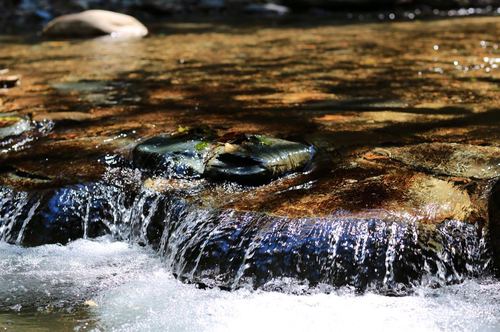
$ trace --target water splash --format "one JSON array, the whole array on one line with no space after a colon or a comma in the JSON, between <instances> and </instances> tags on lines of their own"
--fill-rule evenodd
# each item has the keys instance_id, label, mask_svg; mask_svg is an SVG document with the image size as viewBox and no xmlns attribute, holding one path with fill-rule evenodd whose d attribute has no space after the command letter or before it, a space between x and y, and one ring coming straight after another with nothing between
<instances>
[{"instance_id":1,"label":"water splash","mask_svg":"<svg viewBox=\"0 0 500 332\"><path fill-rule=\"evenodd\" d=\"M0 188L0 239L6 242L27 245L37 245L45 243L65 243L78 238L90 238L109 233L118 239L150 246L159 252L169 270L179 279L211 287L215 286L230 289L246 286L275 289L282 287L276 280L291 278L312 286L323 284L335 287L349 285L359 290L374 289L384 292L398 294L407 292L412 286L424 284L433 286L461 282L468 277L482 275L490 266L485 243L479 226L457 221L447 221L437 226L421 224L415 221L402 219L389 221L372 218L351 218L340 216L295 219L251 212L203 208L171 193L162 194L143 187L135 191L125 187L99 182L31 193L17 192L7 188Z\"/></svg>"}]
</instances>

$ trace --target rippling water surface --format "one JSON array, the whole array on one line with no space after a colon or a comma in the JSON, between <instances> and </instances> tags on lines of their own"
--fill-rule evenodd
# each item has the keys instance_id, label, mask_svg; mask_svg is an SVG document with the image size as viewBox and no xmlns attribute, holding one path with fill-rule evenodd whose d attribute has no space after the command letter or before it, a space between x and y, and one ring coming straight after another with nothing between
<instances>
[{"instance_id":1,"label":"rippling water surface","mask_svg":"<svg viewBox=\"0 0 500 332\"><path fill-rule=\"evenodd\" d=\"M323 331L335 329L386 331L498 331L500 327L500 282L488 280L470 280L462 284L435 289L425 288L417 289L413 295L402 297L390 297L373 294L357 295L347 288L325 293L321 288L312 290L285 280L280 281L285 292L250 291L246 289L230 292L213 289L202 289L175 280L154 253L144 248L105 238L94 240L78 240L66 246L50 245L33 248L24 248L0 243L0 298L4 299L0 305L0 328L7 330L40 331L88 330L119 331L237 331L274 330L300 331L309 330Z\"/></svg>"}]
</instances>

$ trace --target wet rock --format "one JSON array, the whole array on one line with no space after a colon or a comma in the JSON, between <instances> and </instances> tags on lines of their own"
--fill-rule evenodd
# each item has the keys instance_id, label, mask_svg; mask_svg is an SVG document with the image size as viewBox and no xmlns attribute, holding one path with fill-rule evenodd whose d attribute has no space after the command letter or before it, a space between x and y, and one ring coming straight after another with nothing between
<instances>
[{"instance_id":1,"label":"wet rock","mask_svg":"<svg viewBox=\"0 0 500 332\"><path fill-rule=\"evenodd\" d=\"M92 237L110 233L119 238L150 245L160 251L165 262L177 277L185 281L232 289L248 286L269 288L269 283L281 278L292 278L312 285L353 286L359 291L373 289L390 294L404 295L414 285L430 282L432 286L459 282L468 277L483 274L489 256L485 256L480 225L450 219L436 225L424 223L406 214L388 214L378 210L366 216L341 214L324 217L293 218L276 216L263 213L203 208L188 200L147 190L132 192L101 183L97 184L72 186L40 193L18 193L1 190L0 203L0 234L5 241L26 245L38 245L46 243L64 243L83 236Z\"/></svg>"},{"instance_id":2,"label":"wet rock","mask_svg":"<svg viewBox=\"0 0 500 332\"><path fill-rule=\"evenodd\" d=\"M500 179L497 179L495 184L493 185L489 199L489 210L488 212L490 220L489 221L489 238L493 255L493 260L495 272L498 278L500 275Z\"/></svg>"},{"instance_id":3,"label":"wet rock","mask_svg":"<svg viewBox=\"0 0 500 332\"><path fill-rule=\"evenodd\" d=\"M426 143L401 147L377 149L373 151L380 155L384 155L390 158L404 163L417 169L423 169L431 173L452 176L482 179L488 179L500 176L500 148L493 146L478 146L465 144L447 143Z\"/></svg>"},{"instance_id":4,"label":"wet rock","mask_svg":"<svg viewBox=\"0 0 500 332\"><path fill-rule=\"evenodd\" d=\"M451 221L435 227L402 219L392 222L375 218L306 218L298 220L245 213L189 210L182 210L178 217L186 219L184 223L173 223L169 239L160 249L176 275L183 280L232 289L247 285L262 287L274 279L291 278L315 285L319 283L337 286L350 285L361 291L370 288L389 293L405 293L412 285L419 284L426 278L433 279L437 284L461 281L466 277L482 273L481 240L474 225ZM189 240L181 234L191 234Z\"/></svg>"},{"instance_id":5,"label":"wet rock","mask_svg":"<svg viewBox=\"0 0 500 332\"><path fill-rule=\"evenodd\" d=\"M28 193L13 191L4 187L0 189L3 196L0 200L0 238L4 241L26 246L34 246L57 243L65 244L73 240L85 237L93 238L110 232L102 222L106 217L107 212L105 206L106 202L103 197L92 197L96 193L93 185L78 185L52 190ZM17 204L14 210L9 209L9 204Z\"/></svg>"},{"instance_id":6,"label":"wet rock","mask_svg":"<svg viewBox=\"0 0 500 332\"><path fill-rule=\"evenodd\" d=\"M93 93L103 91L111 89L110 88L105 81L80 80L82 81L72 81L60 82L51 84L51 87L59 91L67 93Z\"/></svg>"},{"instance_id":7,"label":"wet rock","mask_svg":"<svg viewBox=\"0 0 500 332\"><path fill-rule=\"evenodd\" d=\"M289 8L281 5L279 5L272 3L267 3L265 4L251 4L247 5L244 9L245 12L249 14L269 16L283 16L289 13Z\"/></svg>"},{"instance_id":8,"label":"wet rock","mask_svg":"<svg viewBox=\"0 0 500 332\"><path fill-rule=\"evenodd\" d=\"M53 83L50 86L61 93L78 96L81 99L94 105L113 105L117 104L119 99L123 104L123 102L136 99L135 98L122 96L127 87L126 83L119 83L107 81L93 80L80 80L78 81L68 81Z\"/></svg>"},{"instance_id":9,"label":"wet rock","mask_svg":"<svg viewBox=\"0 0 500 332\"><path fill-rule=\"evenodd\" d=\"M31 129L30 122L29 120L23 117L13 113L0 113L0 140L10 136L16 136L21 134Z\"/></svg>"},{"instance_id":10,"label":"wet rock","mask_svg":"<svg viewBox=\"0 0 500 332\"><path fill-rule=\"evenodd\" d=\"M48 23L44 29L43 34L50 37L90 37L102 35L109 35L119 37L143 37L147 35L148 31L145 26L133 17L123 14L101 10L90 10L79 13L66 15L57 18Z\"/></svg>"},{"instance_id":11,"label":"wet rock","mask_svg":"<svg viewBox=\"0 0 500 332\"><path fill-rule=\"evenodd\" d=\"M39 174L22 169L7 165L0 168L1 180L0 179L1 185L8 185L16 188L25 187L42 187L50 184L53 179L43 174Z\"/></svg>"},{"instance_id":12,"label":"wet rock","mask_svg":"<svg viewBox=\"0 0 500 332\"><path fill-rule=\"evenodd\" d=\"M147 140L137 146L133 152L134 163L139 167L168 175L187 177L202 177L217 180L225 180L248 184L261 184L293 172L302 171L311 161L315 151L312 147L299 143L258 135L248 135L225 143L217 142L198 136L187 135L159 136Z\"/></svg>"},{"instance_id":13,"label":"wet rock","mask_svg":"<svg viewBox=\"0 0 500 332\"><path fill-rule=\"evenodd\" d=\"M403 215L389 220L385 214L373 214L369 217L335 215L327 217L292 218L268 215L263 213L204 208L188 200L147 190L131 191L103 183L70 186L47 191L17 192L7 188L0 188L0 238L4 241L30 246L51 243L66 243L77 238L98 236L108 233L118 238L150 245L162 254L167 265L182 280L230 289L246 286L262 287L276 279L289 277L314 285L320 283L336 286L350 285L361 291L370 288L393 294L404 294L409 287L429 279L438 284L458 282L469 276L480 275L485 269L480 228L473 224L450 220L438 225L424 224Z\"/></svg>"},{"instance_id":14,"label":"wet rock","mask_svg":"<svg viewBox=\"0 0 500 332\"><path fill-rule=\"evenodd\" d=\"M162 135L147 140L138 145L133 152L133 159L136 166L166 175L185 177L201 177L205 170L204 161L208 154L211 144L206 141L201 137L186 135L174 136Z\"/></svg>"},{"instance_id":15,"label":"wet rock","mask_svg":"<svg viewBox=\"0 0 500 332\"><path fill-rule=\"evenodd\" d=\"M206 171L206 176L211 178L227 180L242 183L264 183L293 172L302 171L307 165L311 163L314 151L312 147L303 144L261 135L249 135L230 143L226 143L223 147L219 147L213 157L208 161Z\"/></svg>"},{"instance_id":16,"label":"wet rock","mask_svg":"<svg viewBox=\"0 0 500 332\"><path fill-rule=\"evenodd\" d=\"M8 76L0 76L0 89L3 88L3 89L12 88L20 84L20 77L15 75L10 75Z\"/></svg>"}]
</instances>

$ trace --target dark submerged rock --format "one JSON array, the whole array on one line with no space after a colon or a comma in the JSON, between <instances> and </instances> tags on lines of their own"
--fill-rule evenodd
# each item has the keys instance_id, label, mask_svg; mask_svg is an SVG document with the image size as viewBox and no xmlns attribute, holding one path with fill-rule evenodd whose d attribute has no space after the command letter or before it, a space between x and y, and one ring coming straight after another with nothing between
<instances>
[{"instance_id":1,"label":"dark submerged rock","mask_svg":"<svg viewBox=\"0 0 500 332\"><path fill-rule=\"evenodd\" d=\"M481 243L474 225L449 221L435 228L406 220L392 221L369 218L314 218L298 220L247 213L205 211L205 213L191 212L192 220L198 219L197 227L180 222L170 235L171 240L160 250L167 258L177 276L183 280L232 289L245 285L261 288L276 278L291 278L315 285L322 283L338 287L348 285L362 291L369 287L396 294L404 292L412 285L420 284L426 277L439 284L461 282L465 277L479 275L482 271ZM193 235L184 242L176 242L185 231ZM196 228L196 234L191 233Z\"/></svg>"},{"instance_id":2,"label":"dark submerged rock","mask_svg":"<svg viewBox=\"0 0 500 332\"><path fill-rule=\"evenodd\" d=\"M102 220L106 220L109 210L106 205L107 203L104 197L98 195L93 197L95 193L95 185L77 185L58 189L27 193L13 191L6 188L1 188L2 198L0 202L0 238L7 242L25 246L35 246L54 243L65 244L71 241L85 237L92 238L103 235L109 232Z\"/></svg>"},{"instance_id":3,"label":"dark submerged rock","mask_svg":"<svg viewBox=\"0 0 500 332\"><path fill-rule=\"evenodd\" d=\"M498 278L500 275L500 179L496 179L496 181L493 186L489 200L489 211L488 211L490 220L489 221L489 238L493 255L493 259L495 272Z\"/></svg>"},{"instance_id":4,"label":"dark submerged rock","mask_svg":"<svg viewBox=\"0 0 500 332\"><path fill-rule=\"evenodd\" d=\"M200 9L208 10L212 10L216 11L221 10L224 8L225 8L226 4L224 0L200 0L197 5Z\"/></svg>"}]
</instances>

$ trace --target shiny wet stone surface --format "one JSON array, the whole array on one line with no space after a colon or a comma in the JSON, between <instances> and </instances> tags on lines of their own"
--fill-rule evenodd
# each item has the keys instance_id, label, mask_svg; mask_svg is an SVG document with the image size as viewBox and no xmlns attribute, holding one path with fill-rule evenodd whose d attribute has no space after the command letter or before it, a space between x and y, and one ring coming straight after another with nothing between
<instances>
[{"instance_id":1,"label":"shiny wet stone surface","mask_svg":"<svg viewBox=\"0 0 500 332\"><path fill-rule=\"evenodd\" d=\"M314 154L314 147L299 143L262 135L239 135L235 137L218 139L209 133L199 134L196 129L191 133L156 136L138 144L133 150L133 158L135 166L167 178L206 178L210 180L228 181L250 185L256 185L263 184L292 173L303 171L311 164Z\"/></svg>"}]
</instances>

